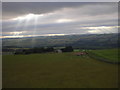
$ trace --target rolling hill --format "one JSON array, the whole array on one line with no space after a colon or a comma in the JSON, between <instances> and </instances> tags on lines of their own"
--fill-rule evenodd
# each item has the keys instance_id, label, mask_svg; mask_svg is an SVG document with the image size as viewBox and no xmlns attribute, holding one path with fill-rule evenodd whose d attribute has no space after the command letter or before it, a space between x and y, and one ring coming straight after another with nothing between
<instances>
[{"instance_id":1,"label":"rolling hill","mask_svg":"<svg viewBox=\"0 0 120 90\"><path fill-rule=\"evenodd\" d=\"M2 44L3 48L8 47L21 47L25 48L40 47L44 47L42 46L46 47L49 46L54 47L58 47L71 46L75 48L79 48L94 49L109 48L114 48L118 47L118 38L120 35L120 34L113 34L91 34L77 35L73 35L57 36L43 36L33 37L17 38L6 38L2 39Z\"/></svg>"}]
</instances>

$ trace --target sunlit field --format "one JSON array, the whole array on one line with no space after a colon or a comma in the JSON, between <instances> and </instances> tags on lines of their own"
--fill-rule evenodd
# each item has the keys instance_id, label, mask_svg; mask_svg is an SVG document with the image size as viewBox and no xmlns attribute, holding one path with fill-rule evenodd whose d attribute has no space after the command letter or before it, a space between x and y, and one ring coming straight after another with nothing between
<instances>
[{"instance_id":1,"label":"sunlit field","mask_svg":"<svg viewBox=\"0 0 120 90\"><path fill-rule=\"evenodd\" d=\"M105 63L98 60L93 59L87 56L76 56L73 51L72 53L54 53L40 54L20 55L7 55L3 56L3 88L117 88L118 86L118 76L117 78L118 72L118 65L114 64Z\"/></svg>"},{"instance_id":2,"label":"sunlit field","mask_svg":"<svg viewBox=\"0 0 120 90\"><path fill-rule=\"evenodd\" d=\"M120 59L120 55L118 55L119 53L118 52L120 49L104 49L102 50L93 50L89 51L96 55L100 57L104 58L109 61L112 62L120 62L119 57Z\"/></svg>"}]
</instances>

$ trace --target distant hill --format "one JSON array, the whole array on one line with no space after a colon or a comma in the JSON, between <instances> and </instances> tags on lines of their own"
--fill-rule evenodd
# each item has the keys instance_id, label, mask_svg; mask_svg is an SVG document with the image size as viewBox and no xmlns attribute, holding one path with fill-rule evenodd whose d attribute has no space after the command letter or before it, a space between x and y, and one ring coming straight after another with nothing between
<instances>
[{"instance_id":1,"label":"distant hill","mask_svg":"<svg viewBox=\"0 0 120 90\"><path fill-rule=\"evenodd\" d=\"M75 48L80 48L84 49L82 48L90 49L105 48L114 48L118 47L118 38L120 35L120 34L87 34L89 35L85 34L83 35L73 35L57 36L42 36L27 38L16 38L2 39L2 44L4 49L4 47L10 47L8 48L13 47L11 48L16 47L30 48L33 47L40 47L47 46L45 47L49 46L56 47L73 46Z\"/></svg>"}]
</instances>

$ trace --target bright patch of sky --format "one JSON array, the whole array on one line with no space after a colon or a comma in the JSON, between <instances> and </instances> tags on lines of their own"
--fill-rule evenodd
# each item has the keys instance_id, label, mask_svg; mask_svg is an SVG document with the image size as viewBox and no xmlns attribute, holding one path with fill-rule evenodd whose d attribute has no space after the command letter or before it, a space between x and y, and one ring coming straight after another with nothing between
<instances>
[{"instance_id":1,"label":"bright patch of sky","mask_svg":"<svg viewBox=\"0 0 120 90\"><path fill-rule=\"evenodd\" d=\"M4 38L19 37L23 37L42 36L49 36L64 35L83 34L94 34L113 33L117 33L118 31L118 3L116 2L101 2L97 3L93 2L89 3L77 2L61 2L57 3L53 2L50 3L46 2L43 3L43 2L18 2L4 2L3 5L3 16L2 29L3 27L2 33L2 37Z\"/></svg>"}]
</instances>

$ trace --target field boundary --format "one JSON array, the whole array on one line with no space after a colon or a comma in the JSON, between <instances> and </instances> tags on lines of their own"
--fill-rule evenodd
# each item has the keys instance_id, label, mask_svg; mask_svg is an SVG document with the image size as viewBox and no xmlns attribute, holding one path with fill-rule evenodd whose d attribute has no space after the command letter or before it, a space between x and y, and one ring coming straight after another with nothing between
<instances>
[{"instance_id":1,"label":"field boundary","mask_svg":"<svg viewBox=\"0 0 120 90\"><path fill-rule=\"evenodd\" d=\"M120 64L120 62L113 62L106 58L100 56L92 52L89 52L88 50L88 56L94 59L96 59L100 61L112 64Z\"/></svg>"}]
</instances>

